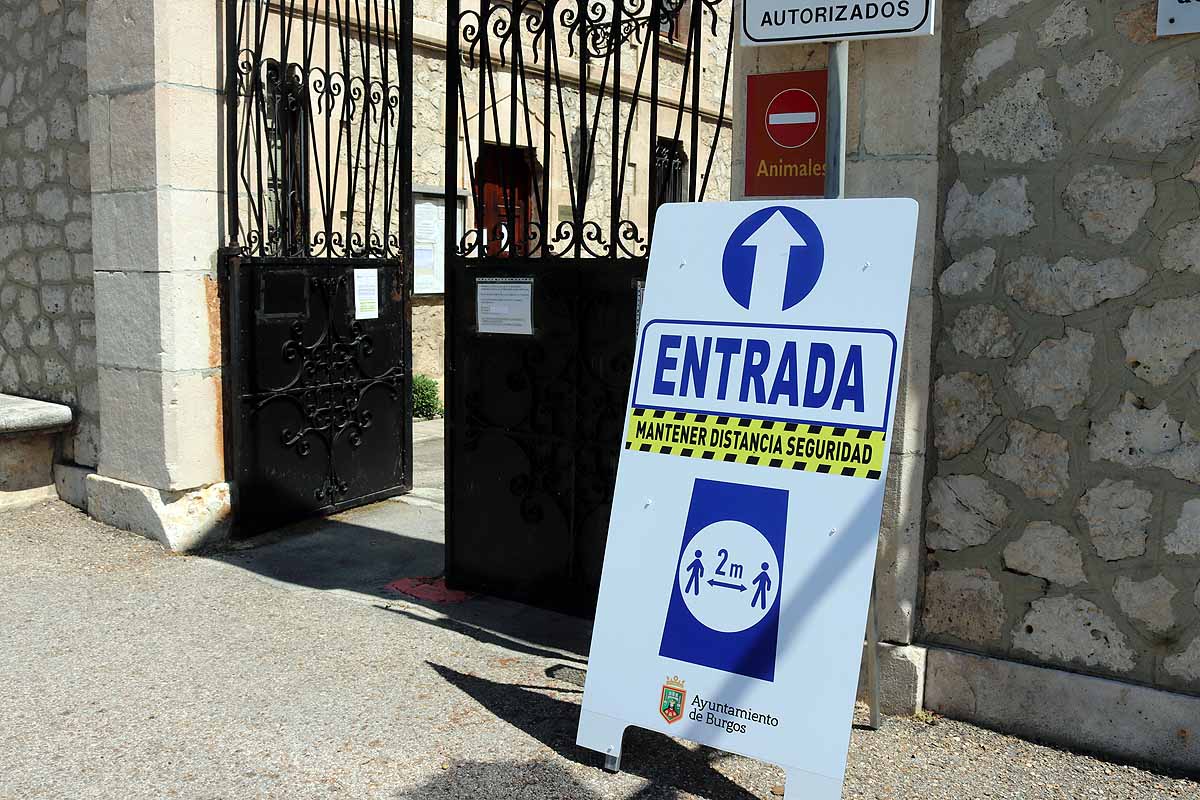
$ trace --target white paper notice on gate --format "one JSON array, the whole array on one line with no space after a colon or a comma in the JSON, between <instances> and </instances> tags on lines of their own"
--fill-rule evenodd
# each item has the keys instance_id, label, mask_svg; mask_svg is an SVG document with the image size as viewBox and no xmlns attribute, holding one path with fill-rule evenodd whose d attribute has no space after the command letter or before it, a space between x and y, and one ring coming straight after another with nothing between
<instances>
[{"instance_id":1,"label":"white paper notice on gate","mask_svg":"<svg viewBox=\"0 0 1200 800\"><path fill-rule=\"evenodd\" d=\"M370 319L377 319L379 315L379 302L378 269L353 269L355 317L356 320Z\"/></svg>"},{"instance_id":2,"label":"white paper notice on gate","mask_svg":"<svg viewBox=\"0 0 1200 800\"><path fill-rule=\"evenodd\" d=\"M787 770L786 796L817 800L840 799L875 557L907 313L918 209L910 199L672 204L660 209L654 232L577 743L618 758L624 731L630 724L783 765Z\"/></svg>"}]
</instances>

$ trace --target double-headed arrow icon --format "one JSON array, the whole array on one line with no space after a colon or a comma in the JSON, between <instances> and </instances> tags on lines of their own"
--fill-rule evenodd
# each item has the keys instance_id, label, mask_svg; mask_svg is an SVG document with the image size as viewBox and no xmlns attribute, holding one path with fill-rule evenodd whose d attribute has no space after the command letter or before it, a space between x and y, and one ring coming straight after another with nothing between
<instances>
[{"instance_id":1,"label":"double-headed arrow icon","mask_svg":"<svg viewBox=\"0 0 1200 800\"><path fill-rule=\"evenodd\" d=\"M711 579L707 582L714 587L720 586L719 587L734 589L740 592L745 592L748 588L741 584L735 584L727 583L713 579Z\"/></svg>"}]
</instances>

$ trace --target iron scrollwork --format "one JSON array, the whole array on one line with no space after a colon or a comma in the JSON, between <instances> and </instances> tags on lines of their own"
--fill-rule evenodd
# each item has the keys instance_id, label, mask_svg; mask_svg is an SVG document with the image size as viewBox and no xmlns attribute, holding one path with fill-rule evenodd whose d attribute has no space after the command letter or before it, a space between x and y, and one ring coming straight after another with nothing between
<instances>
[{"instance_id":1,"label":"iron scrollwork","mask_svg":"<svg viewBox=\"0 0 1200 800\"><path fill-rule=\"evenodd\" d=\"M372 412L363 406L365 395L376 389L385 390L393 401L399 400L404 389L405 375L402 366L394 364L381 374L371 375L362 364L375 352L373 338L363 330L362 322L354 321L342 332L336 323L336 299L346 286L346 274L316 275L308 277L310 286L324 307L325 324L311 341L306 341L306 318L298 319L290 325L290 336L280 347L281 362L295 365L294 374L288 383L257 399L249 410L253 416L275 402L290 402L300 413L303 421L297 426L285 426L279 430L279 443L303 459L311 454L316 439L324 446L327 462L324 480L314 491L314 499L323 505L336 503L350 491L349 485L339 474L335 460L336 446L344 440L353 450L362 446L365 432L375 423Z\"/></svg>"},{"instance_id":2,"label":"iron scrollwork","mask_svg":"<svg viewBox=\"0 0 1200 800\"><path fill-rule=\"evenodd\" d=\"M452 116L446 146L463 147L466 185L471 186L475 220L459 231L451 255L468 260L520 257L543 258L646 258L656 207L671 200L703 201L712 181L715 165L727 180L728 167L715 161L720 147L728 143L727 99L732 51L732 2L722 0L481 0L479 6L461 10L452 3L447 96ZM485 147L499 146L525 153L534 177L521 170L499 177L480 174ZM663 174L687 164L679 198L662 194ZM521 241L505 237L495 218L513 219L514 214L524 214ZM661 141L674 142L687 159L661 159ZM651 174L638 192L631 169L636 162Z\"/></svg>"},{"instance_id":3,"label":"iron scrollwork","mask_svg":"<svg viewBox=\"0 0 1200 800\"><path fill-rule=\"evenodd\" d=\"M400 258L403 241L401 230L411 172L407 130L401 130L401 110L412 89L401 83L401 57L412 44L398 40L412 19L409 4L400 0L355 0L334 4L312 4L299 0L234 0L230 5L231 58L229 84L229 208L231 245L245 257L332 258Z\"/></svg>"}]
</instances>

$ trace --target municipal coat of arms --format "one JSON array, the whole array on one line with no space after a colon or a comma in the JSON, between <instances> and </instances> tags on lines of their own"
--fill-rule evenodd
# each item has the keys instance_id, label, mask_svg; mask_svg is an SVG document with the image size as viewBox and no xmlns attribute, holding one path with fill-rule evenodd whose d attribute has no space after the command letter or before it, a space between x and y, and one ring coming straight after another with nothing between
<instances>
[{"instance_id":1,"label":"municipal coat of arms","mask_svg":"<svg viewBox=\"0 0 1200 800\"><path fill-rule=\"evenodd\" d=\"M669 725L682 718L686 697L685 682L677 676L667 679L663 686L660 701L660 714Z\"/></svg>"}]
</instances>

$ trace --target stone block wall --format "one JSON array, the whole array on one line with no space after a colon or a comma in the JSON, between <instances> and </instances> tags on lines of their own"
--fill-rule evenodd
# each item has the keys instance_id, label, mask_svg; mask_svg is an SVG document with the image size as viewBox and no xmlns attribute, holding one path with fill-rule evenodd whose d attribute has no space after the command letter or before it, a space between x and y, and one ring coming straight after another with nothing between
<instances>
[{"instance_id":1,"label":"stone block wall","mask_svg":"<svg viewBox=\"0 0 1200 800\"><path fill-rule=\"evenodd\" d=\"M95 467L99 449L99 428L93 296L86 32L87 0L0 0L0 392L69 404L75 415L75 427L65 439L61 459Z\"/></svg>"},{"instance_id":2,"label":"stone block wall","mask_svg":"<svg viewBox=\"0 0 1200 800\"><path fill-rule=\"evenodd\" d=\"M414 374L422 374L437 381L440 397L445 398L445 309L443 296L415 295L412 300L412 369Z\"/></svg>"},{"instance_id":3,"label":"stone block wall","mask_svg":"<svg viewBox=\"0 0 1200 800\"><path fill-rule=\"evenodd\" d=\"M1155 0L1122 0L1106 4L1074 0L951 0L944 10L940 244L945 268L937 279L931 471L926 504L924 592L920 622L923 641L1200 695L1200 308L1200 36L1154 38Z\"/></svg>"}]
</instances>

